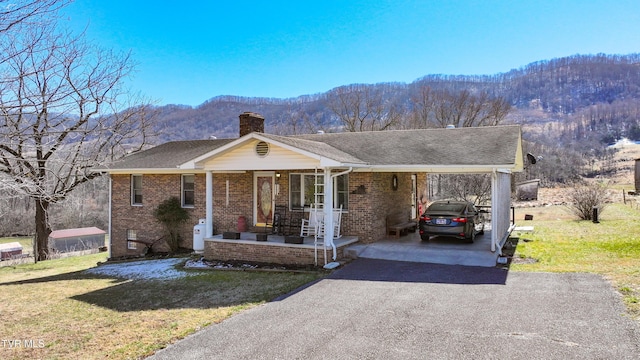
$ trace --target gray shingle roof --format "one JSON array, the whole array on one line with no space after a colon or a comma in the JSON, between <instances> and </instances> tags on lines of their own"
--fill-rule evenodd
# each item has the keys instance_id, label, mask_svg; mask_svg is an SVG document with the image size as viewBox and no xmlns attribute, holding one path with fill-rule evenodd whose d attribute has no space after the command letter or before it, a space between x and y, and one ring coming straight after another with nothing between
<instances>
[{"instance_id":1,"label":"gray shingle roof","mask_svg":"<svg viewBox=\"0 0 640 360\"><path fill-rule=\"evenodd\" d=\"M341 151L351 155L370 165L506 165L515 163L520 136L520 126L496 126L494 127L483 127L448 129L425 129L340 133L301 135L296 137L302 139L321 142Z\"/></svg>"},{"instance_id":2,"label":"gray shingle roof","mask_svg":"<svg viewBox=\"0 0 640 360\"><path fill-rule=\"evenodd\" d=\"M516 164L523 159L518 160L520 141L520 126L496 126L488 127L445 129L425 129L317 134L290 136L283 136L268 134L259 134L266 139L346 164L359 164L373 166L461 166L500 166ZM198 157L209 153L238 139L218 139L169 142L141 152L130 155L110 166L108 170L143 169L173 169Z\"/></svg>"},{"instance_id":3,"label":"gray shingle roof","mask_svg":"<svg viewBox=\"0 0 640 360\"><path fill-rule=\"evenodd\" d=\"M172 169L201 155L205 154L229 143L237 139L217 139L213 140L201 140L175 141L162 144L146 150L129 155L122 159L112 164L107 168L111 170L126 169Z\"/></svg>"}]
</instances>

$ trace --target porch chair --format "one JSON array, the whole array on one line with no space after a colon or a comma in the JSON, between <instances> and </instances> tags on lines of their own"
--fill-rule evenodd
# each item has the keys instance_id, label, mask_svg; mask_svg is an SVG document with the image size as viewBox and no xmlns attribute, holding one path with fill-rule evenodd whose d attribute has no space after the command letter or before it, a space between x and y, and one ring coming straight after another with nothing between
<instances>
[{"instance_id":1,"label":"porch chair","mask_svg":"<svg viewBox=\"0 0 640 360\"><path fill-rule=\"evenodd\" d=\"M334 208L333 211L333 230L334 228L333 237L335 239L337 239L341 237L340 231L341 225L342 206L341 204L339 208ZM323 220L319 226L318 236L320 237L324 237L324 227L325 225Z\"/></svg>"},{"instance_id":2,"label":"porch chair","mask_svg":"<svg viewBox=\"0 0 640 360\"><path fill-rule=\"evenodd\" d=\"M288 225L287 212L287 206L280 205L276 205L275 210L273 215L273 219L272 234L283 235L288 235L285 232Z\"/></svg>"},{"instance_id":3,"label":"porch chair","mask_svg":"<svg viewBox=\"0 0 640 360\"><path fill-rule=\"evenodd\" d=\"M315 205L311 205L309 213L309 219L302 219L300 237L315 236L317 232L319 227L323 220L324 214L321 209L318 209Z\"/></svg>"}]
</instances>

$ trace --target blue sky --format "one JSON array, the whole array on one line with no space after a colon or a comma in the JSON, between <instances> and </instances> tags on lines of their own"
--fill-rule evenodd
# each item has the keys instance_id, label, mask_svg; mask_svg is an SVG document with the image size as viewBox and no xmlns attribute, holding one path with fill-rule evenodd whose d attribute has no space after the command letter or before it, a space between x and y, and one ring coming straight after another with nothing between
<instances>
[{"instance_id":1,"label":"blue sky","mask_svg":"<svg viewBox=\"0 0 640 360\"><path fill-rule=\"evenodd\" d=\"M428 74L471 75L487 75L501 73L538 61L579 54L624 54L640 52L640 4L638 0L470 1L331 1L207 1L77 0L62 12L68 26L75 30L87 29L87 38L100 46L120 51L131 51L138 69L128 84L130 88L164 104L198 105L217 95L284 98L325 92L335 87L354 83L409 82Z\"/></svg>"}]
</instances>

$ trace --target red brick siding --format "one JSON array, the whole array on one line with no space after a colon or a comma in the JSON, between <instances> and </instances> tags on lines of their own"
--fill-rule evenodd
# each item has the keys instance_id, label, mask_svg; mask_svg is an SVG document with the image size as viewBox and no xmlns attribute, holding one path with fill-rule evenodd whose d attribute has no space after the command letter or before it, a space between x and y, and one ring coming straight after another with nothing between
<instances>
[{"instance_id":1,"label":"red brick siding","mask_svg":"<svg viewBox=\"0 0 640 360\"><path fill-rule=\"evenodd\" d=\"M220 261L241 261L265 263L280 264L307 265L311 265L315 264L315 249L306 247L286 246L270 245L258 242L253 243L242 243L211 241L205 241L205 248L204 257L209 260ZM318 264L324 264L324 250L318 250ZM344 258L343 252L344 248L337 248L337 260ZM332 262L332 249L327 249L327 262Z\"/></svg>"},{"instance_id":2,"label":"red brick siding","mask_svg":"<svg viewBox=\"0 0 640 360\"><path fill-rule=\"evenodd\" d=\"M157 175L142 175L142 191L143 201L141 206L133 206L130 199L131 189L130 175L115 175L111 175L112 183L111 257L131 256L142 254L144 250L144 244L137 244L137 249L133 250L127 249L126 231L130 229L136 230L138 241L151 242L165 235L162 226L154 217L153 212L161 202L172 196L181 197L181 174ZM181 247L192 248L193 234L193 226L198 223L199 218L205 218L205 200L203 195L205 191L204 174L196 174L195 179L195 204L193 208L187 208L191 219L184 223L181 229ZM159 251L167 251L169 247L161 240L152 249Z\"/></svg>"},{"instance_id":3,"label":"red brick siding","mask_svg":"<svg viewBox=\"0 0 640 360\"><path fill-rule=\"evenodd\" d=\"M213 174L213 205L214 227L214 233L219 234L225 231L237 231L238 219L241 215L245 217L250 231L253 224L253 172L249 172L238 174ZM229 203L227 206L226 195L226 185L227 179L229 182ZM205 189L201 194L196 194L196 197L200 197L204 203L205 199Z\"/></svg>"},{"instance_id":4,"label":"red brick siding","mask_svg":"<svg viewBox=\"0 0 640 360\"><path fill-rule=\"evenodd\" d=\"M393 173L365 173L351 172L349 176L349 209L342 215L341 234L358 236L361 243L370 243L386 238L386 223L386 215L400 210L409 216L411 205L411 175L407 173L398 173L398 191L393 191L391 184ZM167 175L142 175L143 206L132 206L130 200L130 175L112 175L112 217L111 252L113 257L137 255L142 253L144 247L141 243L136 250L127 250L126 229L136 229L140 241L152 241L163 236L163 229L153 216L154 209L163 201L171 196L181 197L181 174L169 174ZM262 231L253 226L253 172L235 174L213 174L213 201L214 233L219 234L225 231L237 231L238 217L245 216L249 231ZM195 206L187 210L192 217L181 228L182 247L192 248L193 228L200 218L205 218L206 186L204 174L195 174ZM289 172L282 172L278 180L280 191L275 199L276 205L289 205ZM426 193L426 174L418 174L418 191ZM352 193L362 184L366 189L366 194L356 194ZM226 203L226 180L229 180L229 204ZM153 248L160 251L167 250L165 244L158 244ZM314 172L308 170L299 172Z\"/></svg>"}]
</instances>

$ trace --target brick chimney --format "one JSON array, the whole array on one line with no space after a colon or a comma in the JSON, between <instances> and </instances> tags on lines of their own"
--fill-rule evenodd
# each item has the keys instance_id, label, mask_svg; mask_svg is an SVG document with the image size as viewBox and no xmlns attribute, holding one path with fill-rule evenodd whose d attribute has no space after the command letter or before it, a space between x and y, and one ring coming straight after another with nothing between
<instances>
[{"instance_id":1,"label":"brick chimney","mask_svg":"<svg viewBox=\"0 0 640 360\"><path fill-rule=\"evenodd\" d=\"M258 113L250 112L245 112L239 115L239 136L241 137L252 132L257 132L264 133L264 117Z\"/></svg>"}]
</instances>

